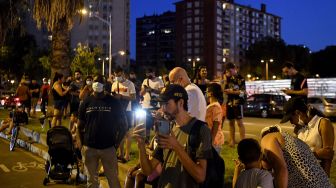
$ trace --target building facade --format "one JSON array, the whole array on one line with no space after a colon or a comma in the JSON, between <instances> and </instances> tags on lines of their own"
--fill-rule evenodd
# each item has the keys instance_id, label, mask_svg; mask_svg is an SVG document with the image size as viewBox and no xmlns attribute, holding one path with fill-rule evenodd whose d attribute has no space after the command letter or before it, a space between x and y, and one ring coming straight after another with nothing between
<instances>
[{"instance_id":1,"label":"building facade","mask_svg":"<svg viewBox=\"0 0 336 188\"><path fill-rule=\"evenodd\" d=\"M194 69L201 64L208 66L209 75L213 75L214 77L222 75L223 70L225 63L231 62L239 66L244 66L245 60L245 50L252 44L262 38L267 37L281 38L280 27L281 17L266 12L266 5L262 4L260 10L243 5L237 4L232 0L184 0L175 3L176 7L176 61L188 68Z\"/></svg>"},{"instance_id":2,"label":"building facade","mask_svg":"<svg viewBox=\"0 0 336 188\"><path fill-rule=\"evenodd\" d=\"M168 11L160 15L154 15L137 18L136 23L136 60L138 65L154 67L158 69L170 69L175 67L175 40L176 42L175 33L175 18L176 20L175 12Z\"/></svg>"},{"instance_id":3,"label":"building facade","mask_svg":"<svg viewBox=\"0 0 336 188\"><path fill-rule=\"evenodd\" d=\"M112 68L119 66L127 69L129 67L130 35L130 0L117 1L113 0L103 0L101 1L85 0L85 6L88 11L88 14L83 16L80 23L77 21L71 32L71 47L76 49L78 43L87 44L91 49L98 46L102 48L103 52L103 57L100 59L105 59L109 57L110 37L110 31L109 24L111 24L111 44L112 64ZM105 76L108 72L108 60L105 60ZM120 51L126 52L126 55L120 55Z\"/></svg>"}]
</instances>

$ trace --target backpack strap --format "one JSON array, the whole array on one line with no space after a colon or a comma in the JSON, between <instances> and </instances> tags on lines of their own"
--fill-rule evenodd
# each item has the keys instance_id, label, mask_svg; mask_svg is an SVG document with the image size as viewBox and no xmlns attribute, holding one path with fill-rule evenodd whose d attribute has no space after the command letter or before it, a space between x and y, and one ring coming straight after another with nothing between
<instances>
[{"instance_id":1,"label":"backpack strap","mask_svg":"<svg viewBox=\"0 0 336 188\"><path fill-rule=\"evenodd\" d=\"M198 120L195 118L194 118L191 120L193 125L192 126L190 130L189 136L188 139L188 152L192 158L194 161L196 157L196 152L198 147L199 147L201 141L200 136L200 128L205 124L202 121Z\"/></svg>"}]
</instances>

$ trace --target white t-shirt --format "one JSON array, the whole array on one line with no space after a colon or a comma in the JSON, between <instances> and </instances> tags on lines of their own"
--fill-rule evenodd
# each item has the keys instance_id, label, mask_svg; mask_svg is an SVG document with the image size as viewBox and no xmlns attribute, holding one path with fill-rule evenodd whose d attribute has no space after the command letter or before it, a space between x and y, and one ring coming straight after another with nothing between
<instances>
[{"instance_id":1,"label":"white t-shirt","mask_svg":"<svg viewBox=\"0 0 336 188\"><path fill-rule=\"evenodd\" d=\"M251 168L253 169L244 170L241 172L238 178L236 183L235 188L272 188L274 187L273 182L273 178L271 174L271 173L266 170L264 170L256 168Z\"/></svg>"},{"instance_id":2,"label":"white t-shirt","mask_svg":"<svg viewBox=\"0 0 336 188\"><path fill-rule=\"evenodd\" d=\"M114 92L121 95L129 97L132 94L136 94L134 83L127 79L126 78L124 82L119 82L117 81L113 82L111 89L111 92ZM126 111L131 111L131 102L130 100L127 106ZM119 84L119 89L118 87Z\"/></svg>"},{"instance_id":3,"label":"white t-shirt","mask_svg":"<svg viewBox=\"0 0 336 188\"><path fill-rule=\"evenodd\" d=\"M142 84L141 88L144 88L144 86L147 86L153 89L157 90L164 87L164 83L163 82L160 78L156 77L153 79L144 79L143 83ZM150 92L146 92L144 96L143 95L142 108L153 108L150 104L151 97L149 93ZM152 91L151 95L156 97L160 94L153 93Z\"/></svg>"},{"instance_id":4,"label":"white t-shirt","mask_svg":"<svg viewBox=\"0 0 336 188\"><path fill-rule=\"evenodd\" d=\"M186 92L187 90L188 96L188 111L192 117L194 117L202 121L205 121L207 107L205 98L202 92L198 86L192 83L185 87Z\"/></svg>"}]
</instances>

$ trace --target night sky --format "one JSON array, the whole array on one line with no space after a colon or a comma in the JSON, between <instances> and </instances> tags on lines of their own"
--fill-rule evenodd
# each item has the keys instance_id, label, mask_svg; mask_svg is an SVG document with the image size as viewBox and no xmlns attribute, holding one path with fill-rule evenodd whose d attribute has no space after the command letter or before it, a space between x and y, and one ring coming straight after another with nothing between
<instances>
[{"instance_id":1,"label":"night sky","mask_svg":"<svg viewBox=\"0 0 336 188\"><path fill-rule=\"evenodd\" d=\"M266 4L266 12L282 17L281 24L281 35L286 44L305 45L314 52L324 49L327 45L336 45L336 0L323 0L319 1L313 0L235 0L236 3L244 5L249 5L260 10L260 4L262 3ZM175 11L174 2L178 2L178 0L131 0L131 53L131 57L135 59L135 41L136 19L145 15L160 14L168 10Z\"/></svg>"}]
</instances>

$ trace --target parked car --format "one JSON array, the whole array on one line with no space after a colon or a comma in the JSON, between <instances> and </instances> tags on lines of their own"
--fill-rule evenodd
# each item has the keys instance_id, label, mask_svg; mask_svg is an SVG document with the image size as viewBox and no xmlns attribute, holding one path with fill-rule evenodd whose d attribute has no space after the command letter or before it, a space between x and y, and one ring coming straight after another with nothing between
<instances>
[{"instance_id":1,"label":"parked car","mask_svg":"<svg viewBox=\"0 0 336 188\"><path fill-rule=\"evenodd\" d=\"M2 108L9 109L9 110L15 108L16 106L16 105L20 104L20 102L19 98L14 96L14 94L10 94L12 95L6 95L2 97L1 97L0 101L0 105Z\"/></svg>"},{"instance_id":2,"label":"parked car","mask_svg":"<svg viewBox=\"0 0 336 188\"><path fill-rule=\"evenodd\" d=\"M319 96L315 96L313 97L309 97L308 100L308 104L314 107L319 110L327 117L332 119L336 119L336 98L327 97Z\"/></svg>"},{"instance_id":3,"label":"parked car","mask_svg":"<svg viewBox=\"0 0 336 188\"><path fill-rule=\"evenodd\" d=\"M254 94L250 96L249 96L246 101L244 105L244 113L245 115L256 116L260 116L264 118L273 116L273 117L277 116L281 116L283 113L283 108L286 101L287 101L284 95L278 94Z\"/></svg>"}]
</instances>

